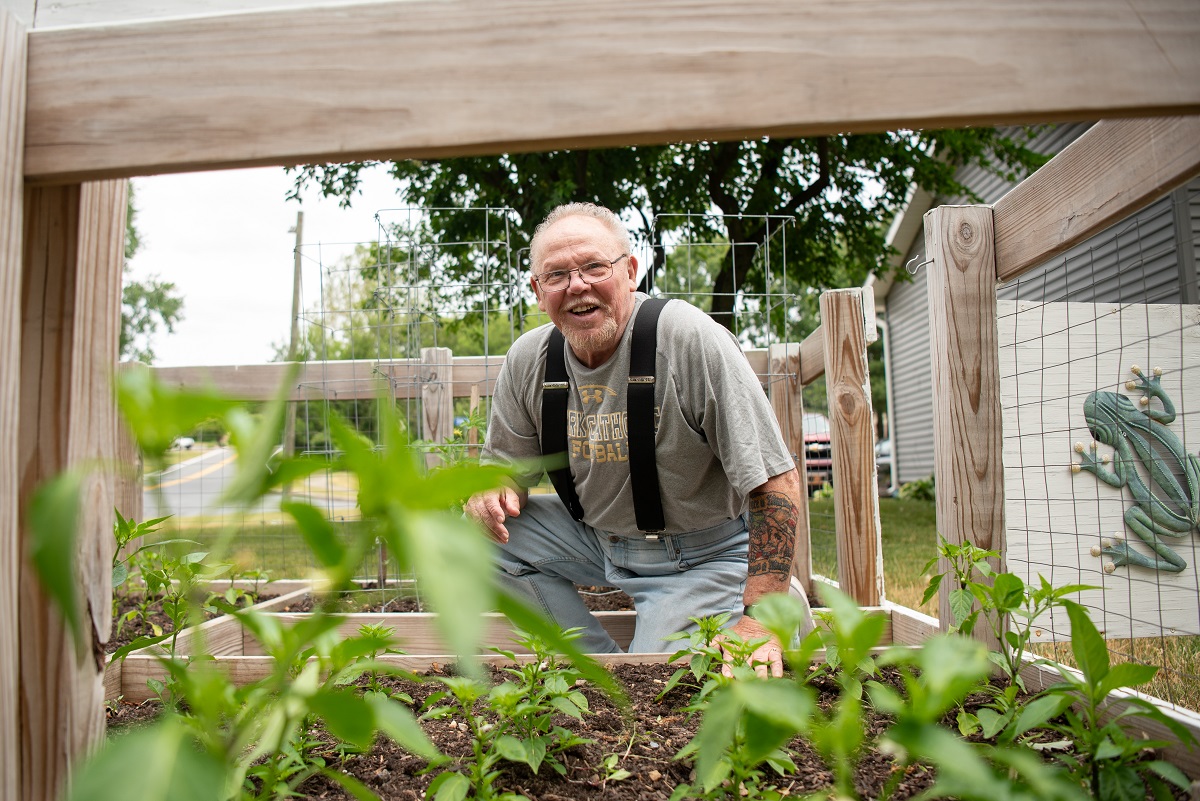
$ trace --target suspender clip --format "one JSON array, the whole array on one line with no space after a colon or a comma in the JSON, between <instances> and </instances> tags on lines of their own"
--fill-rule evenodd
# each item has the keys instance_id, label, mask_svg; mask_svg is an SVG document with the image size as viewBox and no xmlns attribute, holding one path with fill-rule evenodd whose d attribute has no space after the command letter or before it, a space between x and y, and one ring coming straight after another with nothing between
<instances>
[{"instance_id":1,"label":"suspender clip","mask_svg":"<svg viewBox=\"0 0 1200 801\"><path fill-rule=\"evenodd\" d=\"M631 375L628 379L628 383L633 384L655 384L655 376L651 375L643 376L637 376Z\"/></svg>"}]
</instances>

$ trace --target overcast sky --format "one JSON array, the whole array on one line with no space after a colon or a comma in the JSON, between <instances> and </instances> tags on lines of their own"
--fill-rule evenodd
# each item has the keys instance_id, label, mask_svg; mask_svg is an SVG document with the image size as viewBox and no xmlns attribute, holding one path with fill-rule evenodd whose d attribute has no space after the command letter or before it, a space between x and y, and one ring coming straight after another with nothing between
<instances>
[{"instance_id":1,"label":"overcast sky","mask_svg":"<svg viewBox=\"0 0 1200 801\"><path fill-rule=\"evenodd\" d=\"M327 265L353 250L353 244L377 239L376 211L396 208L395 183L380 167L371 172L348 211L310 191L301 203L285 200L292 181L279 167L134 179L136 223L143 245L130 264L136 279L152 275L175 283L184 300L183 319L173 335L160 332L152 342L158 366L173 366L265 363L272 358L274 344L287 342L290 331L295 235L289 231L295 224L297 211L304 211L304 287L311 296L303 305L312 306L318 284L318 259Z\"/></svg>"}]
</instances>

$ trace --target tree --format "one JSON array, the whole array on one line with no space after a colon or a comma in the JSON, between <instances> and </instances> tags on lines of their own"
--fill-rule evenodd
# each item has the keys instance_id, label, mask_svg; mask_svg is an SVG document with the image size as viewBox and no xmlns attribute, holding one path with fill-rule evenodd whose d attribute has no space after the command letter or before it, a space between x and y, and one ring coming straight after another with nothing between
<instances>
[{"instance_id":1,"label":"tree","mask_svg":"<svg viewBox=\"0 0 1200 801\"><path fill-rule=\"evenodd\" d=\"M304 313L310 323L302 327L297 361L362 359L385 360L419 358L421 347L449 347L457 357L505 353L514 339L514 324L506 310L479 306L463 286L448 283L447 268L439 258L411 258L416 249L372 243L356 246L354 252L323 271L321 301ZM290 345L280 342L274 344L274 361L288 360Z\"/></svg>"},{"instance_id":2,"label":"tree","mask_svg":"<svg viewBox=\"0 0 1200 801\"><path fill-rule=\"evenodd\" d=\"M176 293L175 283L159 281L157 275L152 275L143 281L132 281L129 262L141 246L140 235L135 223L136 212L132 181L128 192L126 233L123 274L125 279L122 294L122 313L119 354L121 359L153 363L155 356L151 344L152 337L162 328L173 334L175 324L182 319L183 298Z\"/></svg>"},{"instance_id":3,"label":"tree","mask_svg":"<svg viewBox=\"0 0 1200 801\"><path fill-rule=\"evenodd\" d=\"M510 154L495 156L395 162L392 167L402 201L429 208L429 226L446 242L466 242L483 238L473 218L436 209L511 207L516 217L514 250L527 246L533 227L554 205L582 199L605 205L632 221L637 235L653 247L654 258L648 273L658 281L667 266L667 246L680 238L728 241L730 246L710 276L711 316L731 328L738 295L764 281L758 250L785 221L796 228L785 271L790 281L812 287L858 285L869 271L884 268L888 254L885 242L887 225L914 183L936 194L969 193L953 176L960 164L977 163L1011 180L1045 161L1023 145L1032 130L1013 138L991 128L941 131L908 131L809 138L765 138L743 141L682 143L664 146ZM365 164L303 166L294 173L296 195L310 182L349 205Z\"/></svg>"}]
</instances>

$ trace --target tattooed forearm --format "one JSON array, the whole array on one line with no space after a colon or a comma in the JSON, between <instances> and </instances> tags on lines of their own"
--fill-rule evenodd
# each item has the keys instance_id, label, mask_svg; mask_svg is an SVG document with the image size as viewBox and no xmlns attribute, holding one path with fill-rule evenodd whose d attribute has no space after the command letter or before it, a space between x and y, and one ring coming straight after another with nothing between
<instances>
[{"instance_id":1,"label":"tattooed forearm","mask_svg":"<svg viewBox=\"0 0 1200 801\"><path fill-rule=\"evenodd\" d=\"M789 574L794 551L798 512L797 505L787 493L778 491L753 492L749 499L750 518L749 531L749 562L748 575L753 576L769 574Z\"/></svg>"}]
</instances>

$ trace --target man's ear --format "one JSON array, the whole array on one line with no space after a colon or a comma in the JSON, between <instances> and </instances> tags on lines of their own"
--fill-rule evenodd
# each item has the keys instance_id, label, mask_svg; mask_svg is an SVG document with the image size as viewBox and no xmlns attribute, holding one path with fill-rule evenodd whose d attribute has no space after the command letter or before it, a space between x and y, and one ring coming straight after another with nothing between
<instances>
[{"instance_id":1,"label":"man's ear","mask_svg":"<svg viewBox=\"0 0 1200 801\"><path fill-rule=\"evenodd\" d=\"M545 312L546 310L543 301L543 297L536 280L531 275L530 280L530 286L534 293L539 310Z\"/></svg>"},{"instance_id":2,"label":"man's ear","mask_svg":"<svg viewBox=\"0 0 1200 801\"><path fill-rule=\"evenodd\" d=\"M629 282L631 287L630 292L637 292L637 276L638 262L637 257L631 254L627 259L629 265L627 271Z\"/></svg>"}]
</instances>

